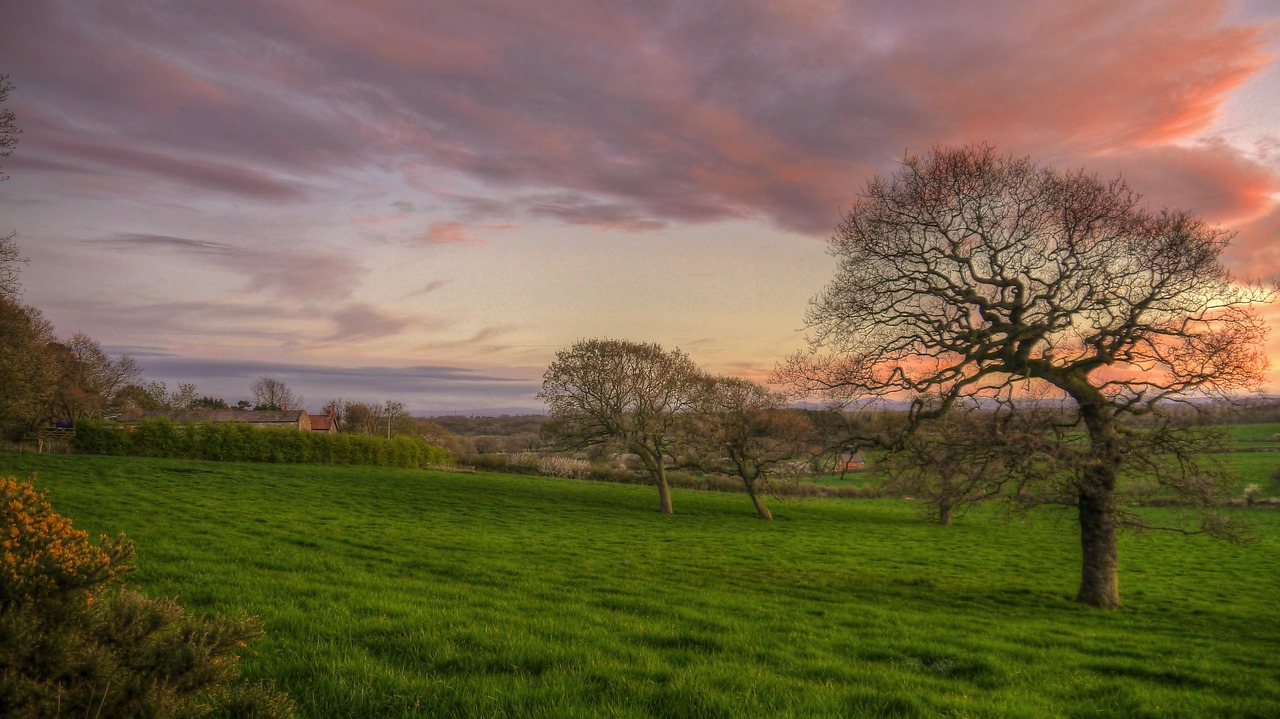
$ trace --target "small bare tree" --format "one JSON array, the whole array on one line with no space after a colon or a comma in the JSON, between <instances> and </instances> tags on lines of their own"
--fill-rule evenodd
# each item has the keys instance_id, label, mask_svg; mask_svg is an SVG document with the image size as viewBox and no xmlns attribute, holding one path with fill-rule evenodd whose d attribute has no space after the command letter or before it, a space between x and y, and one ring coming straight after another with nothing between
<instances>
[{"instance_id":1,"label":"small bare tree","mask_svg":"<svg viewBox=\"0 0 1280 719\"><path fill-rule=\"evenodd\" d=\"M777 467L811 451L815 435L813 424L800 412L786 408L786 397L748 379L722 376L707 379L707 386L699 395L696 410L685 417L684 429L687 460L704 471L729 474L740 478L761 520L772 520L772 514L763 497L769 490L769 478Z\"/></svg>"},{"instance_id":2,"label":"small bare tree","mask_svg":"<svg viewBox=\"0 0 1280 719\"><path fill-rule=\"evenodd\" d=\"M287 410L301 408L302 398L294 393L284 382L274 378L263 376L255 380L250 387L255 410Z\"/></svg>"},{"instance_id":3,"label":"small bare tree","mask_svg":"<svg viewBox=\"0 0 1280 719\"><path fill-rule=\"evenodd\" d=\"M923 503L928 509L928 516L942 526L951 525L953 516L962 514L972 505L1000 495L1006 485L1022 477L1029 455L1019 442L1026 425L999 410L984 410L972 404L954 406L948 413L899 437L898 443L886 450L875 467L888 478L887 487ZM1011 431L1007 428L1011 421L1018 425Z\"/></svg>"},{"instance_id":4,"label":"small bare tree","mask_svg":"<svg viewBox=\"0 0 1280 719\"><path fill-rule=\"evenodd\" d=\"M703 388L702 372L681 350L666 351L659 344L607 339L581 340L560 353L546 371L539 397L546 402L552 417L543 430L556 441L570 447L583 448L615 442L638 457L659 491L660 513L672 514L671 496L666 474L666 462L675 433L678 415L692 408L698 392Z\"/></svg>"},{"instance_id":5,"label":"small bare tree","mask_svg":"<svg viewBox=\"0 0 1280 719\"><path fill-rule=\"evenodd\" d=\"M386 425L386 437L391 438L394 432L400 429L397 425L406 426L409 415L403 402L387 400L382 404L382 412L385 417Z\"/></svg>"},{"instance_id":6,"label":"small bare tree","mask_svg":"<svg viewBox=\"0 0 1280 719\"><path fill-rule=\"evenodd\" d=\"M1002 157L983 145L908 156L893 177L872 179L839 226L829 246L838 263L835 279L814 299L807 317L812 353L794 357L778 374L804 388L844 398L897 395L938 398L936 402L917 401L910 414L913 423L946 413L955 403L988 396L1016 406L1023 387L1051 387L1070 408L1075 431L1046 435L1038 448L1070 477L1082 544L1082 577L1076 600L1104 608L1120 605L1115 533L1124 515L1117 503L1117 479L1123 469L1141 464L1133 458L1167 456L1176 433L1130 432L1124 418L1158 413L1168 402L1192 395L1233 392L1258 385L1265 362L1261 344L1265 330L1255 307L1273 299L1277 289L1237 283L1218 259L1232 236L1183 210L1149 211L1121 179L1104 182L1082 171L1062 172L1038 167L1028 159ZM1192 485L1206 476L1173 471L1157 477L1184 498L1207 496Z\"/></svg>"}]
</instances>

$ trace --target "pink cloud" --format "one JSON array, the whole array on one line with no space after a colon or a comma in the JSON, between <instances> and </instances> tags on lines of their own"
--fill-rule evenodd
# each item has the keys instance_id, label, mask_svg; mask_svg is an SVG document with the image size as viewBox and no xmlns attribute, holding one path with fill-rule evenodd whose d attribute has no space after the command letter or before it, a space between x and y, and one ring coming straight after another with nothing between
<instances>
[{"instance_id":1,"label":"pink cloud","mask_svg":"<svg viewBox=\"0 0 1280 719\"><path fill-rule=\"evenodd\" d=\"M1280 283L1280 207L1276 207L1268 214L1253 221L1239 226L1236 237L1226 253L1226 261L1238 276L1247 279L1262 280ZM1277 335L1280 335L1280 324L1273 323Z\"/></svg>"},{"instance_id":2,"label":"pink cloud","mask_svg":"<svg viewBox=\"0 0 1280 719\"><path fill-rule=\"evenodd\" d=\"M462 174L514 214L539 211L523 198L550 193L585 198L560 219L573 223L613 213L631 230L739 218L766 218L782 228L825 235L869 172L889 170L904 150L979 140L1060 165L1115 167L1136 178L1147 167L1172 168L1169 178L1150 170L1152 188L1226 218L1261 212L1268 173L1224 148L1168 149L1214 122L1227 95L1270 59L1265 25L1229 25L1226 0L1085 0L1069 3L933 1L904 5L826 0L739 2L732 13L694 3L662 11L596 2L426 4L404 0L311 3L232 0L212 6L182 4L101 10L62 0L23 4L0 31L0 44L13 52L15 81L33 88L31 103L67 126L50 145L67 160L128 169L205 191L286 201L306 199L285 177L339 177L368 168L432 176L429 191L449 195L439 171ZM475 242L477 237L459 224L428 227L421 242ZM1208 169L1198 189L1188 179L1196 168Z\"/></svg>"},{"instance_id":3,"label":"pink cloud","mask_svg":"<svg viewBox=\"0 0 1280 719\"><path fill-rule=\"evenodd\" d=\"M1121 146L1169 143L1209 127L1226 95L1269 60L1263 28L1226 26L1227 2L1115 2L1091 0L1071 3L996 2L987 5L991 18L974 15L955 25L958 13L940 12L885 62L889 71L939 114L937 140L952 142L981 138L1019 149L1042 151L1046 145L1076 152L1090 153Z\"/></svg>"},{"instance_id":4,"label":"pink cloud","mask_svg":"<svg viewBox=\"0 0 1280 719\"><path fill-rule=\"evenodd\" d=\"M100 137L87 143L64 138L50 138L43 143L44 148L51 149L64 159L62 163L73 166L78 164L84 172L95 172L98 168L105 167L142 173L153 178L165 179L196 190L223 192L251 199L280 202L303 199L305 195L298 186L253 167L198 158L184 157L177 153L165 153L121 145L107 137Z\"/></svg>"},{"instance_id":5,"label":"pink cloud","mask_svg":"<svg viewBox=\"0 0 1280 719\"><path fill-rule=\"evenodd\" d=\"M1087 168L1104 177L1122 176L1153 205L1174 207L1195 211L1211 222L1233 224L1253 219L1268 211L1275 204L1274 195L1280 191L1280 178L1272 167L1244 155L1224 143L1215 142L1188 146L1141 147L1118 150L1089 158Z\"/></svg>"}]
</instances>

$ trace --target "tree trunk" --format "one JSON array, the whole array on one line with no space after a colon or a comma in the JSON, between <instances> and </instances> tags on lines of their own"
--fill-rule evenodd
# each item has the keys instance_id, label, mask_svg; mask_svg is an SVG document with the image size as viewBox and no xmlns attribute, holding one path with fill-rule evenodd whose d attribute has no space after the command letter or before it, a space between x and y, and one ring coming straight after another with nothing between
<instances>
[{"instance_id":1,"label":"tree trunk","mask_svg":"<svg viewBox=\"0 0 1280 719\"><path fill-rule=\"evenodd\" d=\"M1080 588L1076 601L1107 609L1120 607L1115 526L1111 492L1107 491L1100 497L1082 491L1079 497L1079 519L1083 562Z\"/></svg>"},{"instance_id":2,"label":"tree trunk","mask_svg":"<svg viewBox=\"0 0 1280 719\"><path fill-rule=\"evenodd\" d=\"M944 526L950 526L952 523L952 505L943 503L938 506L939 511L938 518L939 525Z\"/></svg>"},{"instance_id":3,"label":"tree trunk","mask_svg":"<svg viewBox=\"0 0 1280 719\"><path fill-rule=\"evenodd\" d=\"M758 518L762 520L773 520L771 512L760 495L755 489L754 484L750 481L744 479L748 493L758 513Z\"/></svg>"},{"instance_id":4,"label":"tree trunk","mask_svg":"<svg viewBox=\"0 0 1280 719\"><path fill-rule=\"evenodd\" d=\"M673 512L670 489L665 474L665 468L660 465L657 474L657 482L660 500L660 514L673 514Z\"/></svg>"},{"instance_id":5,"label":"tree trunk","mask_svg":"<svg viewBox=\"0 0 1280 719\"><path fill-rule=\"evenodd\" d=\"M660 507L659 511L663 514L672 514L673 510L670 489L666 476L663 454L660 447L656 449L645 444L632 445L632 450L638 455L659 490Z\"/></svg>"},{"instance_id":6,"label":"tree trunk","mask_svg":"<svg viewBox=\"0 0 1280 719\"><path fill-rule=\"evenodd\" d=\"M1089 465L1084 468L1078 492L1080 536L1082 552L1081 584L1075 601L1106 609L1118 608L1120 604L1116 539L1115 492L1117 473L1121 459L1114 418L1101 403L1081 403L1081 416L1086 426L1090 442Z\"/></svg>"}]
</instances>

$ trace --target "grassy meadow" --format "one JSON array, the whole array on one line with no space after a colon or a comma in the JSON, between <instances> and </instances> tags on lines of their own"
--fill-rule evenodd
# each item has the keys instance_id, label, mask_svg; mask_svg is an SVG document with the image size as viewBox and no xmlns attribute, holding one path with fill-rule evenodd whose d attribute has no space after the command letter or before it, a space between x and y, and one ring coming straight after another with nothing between
<instances>
[{"instance_id":1,"label":"grassy meadow","mask_svg":"<svg viewBox=\"0 0 1280 719\"><path fill-rule=\"evenodd\" d=\"M947 529L925 524L914 507L898 500L771 500L777 521L758 522L745 495L676 490L674 516L658 515L656 492L649 487L495 474L56 455L0 454L0 473L35 477L56 508L93 533L125 531L139 547L133 587L177 599L192 611L258 614L269 632L245 665L246 675L273 679L296 699L302 717L932 717L1280 717L1280 511L1250 510L1257 542L1244 545L1159 533L1121 537L1122 610L1103 612L1072 603L1078 577L1078 539L1070 511L1057 510L1009 520L994 508L980 508Z\"/></svg>"}]
</instances>

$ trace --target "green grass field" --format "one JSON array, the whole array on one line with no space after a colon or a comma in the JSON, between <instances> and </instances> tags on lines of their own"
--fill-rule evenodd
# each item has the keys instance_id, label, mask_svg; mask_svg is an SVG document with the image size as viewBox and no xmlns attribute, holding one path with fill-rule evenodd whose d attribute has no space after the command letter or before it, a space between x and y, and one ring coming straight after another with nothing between
<instances>
[{"instance_id":1,"label":"green grass field","mask_svg":"<svg viewBox=\"0 0 1280 719\"><path fill-rule=\"evenodd\" d=\"M1255 423L1251 424L1230 425L1228 429L1231 438L1237 442L1246 443L1262 443L1274 445L1279 444L1274 438L1280 437L1280 423Z\"/></svg>"},{"instance_id":2,"label":"green grass field","mask_svg":"<svg viewBox=\"0 0 1280 719\"><path fill-rule=\"evenodd\" d=\"M0 473L36 477L56 508L93 533L126 531L139 545L133 587L174 598L196 612L245 612L263 617L269 634L244 666L250 676L274 679L297 700L303 717L775 717L940 716L961 717L1280 717L1280 511L1252 510L1258 542L1244 546L1169 534L1123 535L1120 552L1123 610L1103 613L1071 602L1078 577L1078 543L1069 511L1055 511L1007 521L996 509L977 509L951 528L924 524L913 506L894 500L772 500L776 522L756 521L745 495L676 491L674 516L659 515L655 490L639 486L486 474L0 453Z\"/></svg>"}]
</instances>

